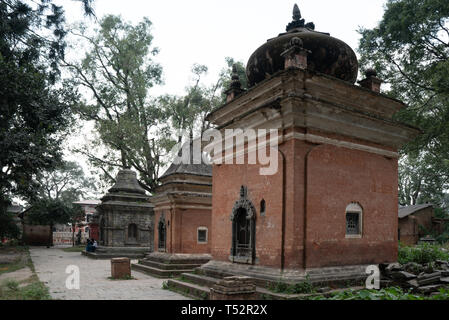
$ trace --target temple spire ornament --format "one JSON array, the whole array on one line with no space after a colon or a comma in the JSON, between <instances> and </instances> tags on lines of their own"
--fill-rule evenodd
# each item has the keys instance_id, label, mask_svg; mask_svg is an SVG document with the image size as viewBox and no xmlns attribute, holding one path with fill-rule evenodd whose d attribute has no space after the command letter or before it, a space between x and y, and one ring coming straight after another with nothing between
<instances>
[{"instance_id":1,"label":"temple spire ornament","mask_svg":"<svg viewBox=\"0 0 449 320\"><path fill-rule=\"evenodd\" d=\"M287 45L286 44L285 50L281 55L284 59L284 69L297 69L306 70L308 63L307 58L311 51L304 48L302 39L297 37L293 37Z\"/></svg>"},{"instance_id":2,"label":"temple spire ornament","mask_svg":"<svg viewBox=\"0 0 449 320\"><path fill-rule=\"evenodd\" d=\"M365 78L357 82L361 85L360 86L375 92L380 93L381 91L381 86L383 82L380 78L377 77L377 72L374 68L370 68L366 70L365 74Z\"/></svg>"},{"instance_id":3,"label":"temple spire ornament","mask_svg":"<svg viewBox=\"0 0 449 320\"><path fill-rule=\"evenodd\" d=\"M229 88L225 93L227 97L226 101L229 102L236 98L239 95L245 91L245 90L241 88L242 85L239 77L236 64L234 64L232 68L232 74L231 83Z\"/></svg>"},{"instance_id":4,"label":"temple spire ornament","mask_svg":"<svg viewBox=\"0 0 449 320\"><path fill-rule=\"evenodd\" d=\"M293 21L287 25L286 31L289 32L295 29L302 28L306 28L311 30L315 30L315 26L313 22L312 22L305 24L305 20L303 19L302 18L300 10L297 4L295 4L293 10Z\"/></svg>"},{"instance_id":5,"label":"temple spire ornament","mask_svg":"<svg viewBox=\"0 0 449 320\"><path fill-rule=\"evenodd\" d=\"M297 4L295 4L293 10L293 21L300 21L302 16L301 15L300 9L299 8ZM302 21L304 22L304 18Z\"/></svg>"}]
</instances>

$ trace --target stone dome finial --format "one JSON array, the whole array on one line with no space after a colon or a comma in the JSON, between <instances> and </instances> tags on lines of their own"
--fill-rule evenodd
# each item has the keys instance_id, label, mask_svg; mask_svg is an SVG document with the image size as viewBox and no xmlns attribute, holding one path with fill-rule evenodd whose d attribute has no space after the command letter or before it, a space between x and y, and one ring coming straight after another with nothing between
<instances>
[{"instance_id":1,"label":"stone dome finial","mask_svg":"<svg viewBox=\"0 0 449 320\"><path fill-rule=\"evenodd\" d=\"M366 70L365 73L366 78L373 77L371 76L376 77L377 77L377 72L374 68L370 68Z\"/></svg>"},{"instance_id":2,"label":"stone dome finial","mask_svg":"<svg viewBox=\"0 0 449 320\"><path fill-rule=\"evenodd\" d=\"M295 29L300 28L306 28L311 30L315 30L315 26L312 22L305 24L305 20L303 19L302 18L300 10L297 4L295 4L293 10L293 22L289 23L286 29L287 33Z\"/></svg>"},{"instance_id":3,"label":"stone dome finial","mask_svg":"<svg viewBox=\"0 0 449 320\"><path fill-rule=\"evenodd\" d=\"M293 21L299 21L301 19L301 15L300 10L297 4L295 4L293 10Z\"/></svg>"}]
</instances>

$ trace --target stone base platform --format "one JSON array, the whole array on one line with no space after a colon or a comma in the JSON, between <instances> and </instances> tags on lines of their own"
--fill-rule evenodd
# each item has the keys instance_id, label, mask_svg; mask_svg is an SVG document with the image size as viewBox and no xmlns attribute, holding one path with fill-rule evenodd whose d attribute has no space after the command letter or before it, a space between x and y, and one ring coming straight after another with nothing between
<instances>
[{"instance_id":1,"label":"stone base platform","mask_svg":"<svg viewBox=\"0 0 449 320\"><path fill-rule=\"evenodd\" d=\"M173 290L194 297L202 299L210 299L211 289L224 278L232 276L246 276L252 278L256 285L256 292L258 299L283 300L294 300L316 295L328 295L334 292L337 292L349 287L355 290L359 290L364 289L364 285L367 277L366 270L367 265L345 266L313 269L309 269L304 271L294 270L286 270L282 271L278 269L258 266L238 264L216 261L209 261L209 262L195 269L193 273L182 273L179 278L168 280L168 286ZM276 293L267 289L280 282L291 284L299 283L307 280L317 288L317 292L313 294L290 294Z\"/></svg>"},{"instance_id":2,"label":"stone base platform","mask_svg":"<svg viewBox=\"0 0 449 320\"><path fill-rule=\"evenodd\" d=\"M185 273L194 271L197 268L211 260L211 256L208 254L173 254L154 252L153 253L147 254L145 258L140 260L137 264L132 264L132 269L138 270L147 274L162 278L168 278Z\"/></svg>"},{"instance_id":3,"label":"stone base platform","mask_svg":"<svg viewBox=\"0 0 449 320\"><path fill-rule=\"evenodd\" d=\"M149 247L98 247L95 252L90 252L82 251L82 255L86 256L93 259L103 259L122 258L139 259L144 257L152 249Z\"/></svg>"},{"instance_id":4,"label":"stone base platform","mask_svg":"<svg viewBox=\"0 0 449 320\"><path fill-rule=\"evenodd\" d=\"M313 268L305 270L283 270L274 268L217 261L212 260L198 268L198 272L205 275L217 278L222 278L232 276L247 276L255 279L258 286L267 287L274 283L282 282L290 284L300 283L306 280L313 284L324 284L337 286L348 281L357 282L365 281L368 276L366 272L368 265L359 265L317 268Z\"/></svg>"}]
</instances>

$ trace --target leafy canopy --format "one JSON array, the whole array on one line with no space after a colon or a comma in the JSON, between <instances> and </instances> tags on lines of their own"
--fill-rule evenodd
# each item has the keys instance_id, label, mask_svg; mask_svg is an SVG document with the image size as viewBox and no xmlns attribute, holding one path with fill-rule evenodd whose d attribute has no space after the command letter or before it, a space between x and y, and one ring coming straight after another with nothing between
<instances>
[{"instance_id":1,"label":"leafy canopy","mask_svg":"<svg viewBox=\"0 0 449 320\"><path fill-rule=\"evenodd\" d=\"M403 155L410 158L404 160L400 175L401 183L402 201L411 203L403 198L413 198L413 202L431 201L440 204L441 190L449 189L449 44L449 2L445 0L388 0L382 21L376 28L359 30L362 36L359 47L362 69L373 67L378 71L380 77L387 82L388 95L405 102L408 106L398 113L397 118L422 129L424 134L403 148Z\"/></svg>"}]
</instances>

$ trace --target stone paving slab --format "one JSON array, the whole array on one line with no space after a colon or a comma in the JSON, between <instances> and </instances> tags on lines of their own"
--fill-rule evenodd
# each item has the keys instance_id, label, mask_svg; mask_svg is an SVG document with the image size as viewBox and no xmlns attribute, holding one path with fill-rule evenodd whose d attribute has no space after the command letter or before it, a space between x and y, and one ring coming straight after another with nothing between
<instances>
[{"instance_id":1,"label":"stone paving slab","mask_svg":"<svg viewBox=\"0 0 449 320\"><path fill-rule=\"evenodd\" d=\"M131 275L137 280L116 281L108 279L111 275L111 271L110 260L93 260L81 255L80 253L73 253L65 252L58 248L48 248L34 247L30 249L31 257L35 267L36 273L41 281L45 283L48 288L53 299L66 300L191 300L181 295L167 290L162 289L163 279L158 279L133 270ZM66 288L66 279L71 275L66 273L67 266L78 266L80 270L80 290L70 290Z\"/></svg>"}]
</instances>

